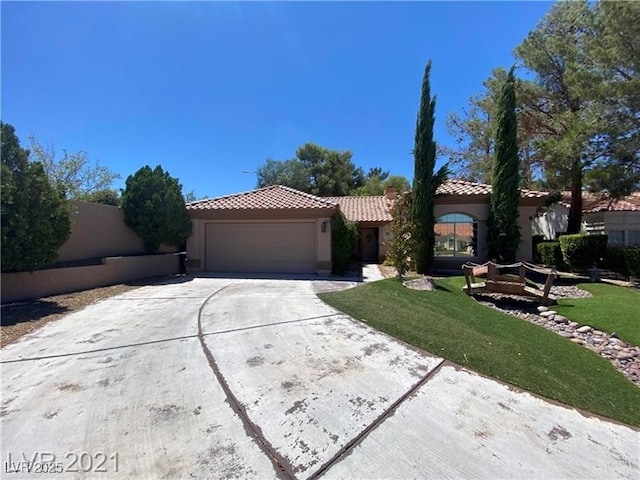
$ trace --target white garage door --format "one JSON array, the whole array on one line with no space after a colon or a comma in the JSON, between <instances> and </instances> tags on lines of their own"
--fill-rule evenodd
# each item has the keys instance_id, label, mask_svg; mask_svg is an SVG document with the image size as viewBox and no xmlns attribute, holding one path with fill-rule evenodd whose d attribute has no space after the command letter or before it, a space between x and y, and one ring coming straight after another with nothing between
<instances>
[{"instance_id":1,"label":"white garage door","mask_svg":"<svg viewBox=\"0 0 640 480\"><path fill-rule=\"evenodd\" d=\"M208 223L206 227L206 270L217 272L309 273L315 272L315 223Z\"/></svg>"}]
</instances>

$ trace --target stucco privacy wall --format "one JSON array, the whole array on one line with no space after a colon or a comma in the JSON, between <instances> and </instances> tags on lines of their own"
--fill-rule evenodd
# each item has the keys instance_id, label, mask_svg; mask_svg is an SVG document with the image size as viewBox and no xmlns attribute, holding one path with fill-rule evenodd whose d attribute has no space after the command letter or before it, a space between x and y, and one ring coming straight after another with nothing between
<instances>
[{"instance_id":1,"label":"stucco privacy wall","mask_svg":"<svg viewBox=\"0 0 640 480\"><path fill-rule=\"evenodd\" d=\"M119 207L101 204L73 201L72 206L74 212L72 216L72 232L68 240L59 250L58 262L63 262L122 255L141 255L145 253L142 240L125 224L123 212ZM177 252L175 248L162 246L160 250L161 253Z\"/></svg>"},{"instance_id":2,"label":"stucco privacy wall","mask_svg":"<svg viewBox=\"0 0 640 480\"><path fill-rule=\"evenodd\" d=\"M72 234L65 244L60 248L57 261L70 261L118 255L144 254L143 241L124 223L124 215L119 207L94 203L80 202L72 202L74 213L72 217Z\"/></svg>"},{"instance_id":3,"label":"stucco privacy wall","mask_svg":"<svg viewBox=\"0 0 640 480\"><path fill-rule=\"evenodd\" d=\"M103 263L99 265L41 270L33 272L3 273L1 277L3 303L52 295L92 288L111 285L154 276L174 274L179 272L179 253L168 254L120 257L108 257L103 259Z\"/></svg>"},{"instance_id":4,"label":"stucco privacy wall","mask_svg":"<svg viewBox=\"0 0 640 480\"><path fill-rule=\"evenodd\" d=\"M315 260L317 274L329 274L332 268L331 257L331 220L329 216L317 218L290 218L275 218L263 213L263 214L241 219L229 217L216 219L206 219L192 218L192 233L187 242L187 260L186 265L189 272L205 271L206 259L206 225L215 222L226 223L266 223L299 222L303 223L312 222L315 226L316 237ZM326 227L323 233L323 223Z\"/></svg>"}]
</instances>

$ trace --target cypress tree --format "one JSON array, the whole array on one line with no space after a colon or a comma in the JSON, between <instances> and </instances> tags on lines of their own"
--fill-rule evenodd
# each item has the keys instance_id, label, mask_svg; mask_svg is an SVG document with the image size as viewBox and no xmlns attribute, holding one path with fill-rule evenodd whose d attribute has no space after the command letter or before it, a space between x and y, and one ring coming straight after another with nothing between
<instances>
[{"instance_id":1,"label":"cypress tree","mask_svg":"<svg viewBox=\"0 0 640 480\"><path fill-rule=\"evenodd\" d=\"M420 105L416 124L414 153L414 173L412 214L415 224L416 241L414 254L417 273L426 273L433 261L435 241L435 234L434 230L435 222L434 211L436 190L445 179L448 172L447 165L443 166L434 176L434 171L436 160L436 144L433 138L433 131L435 120L435 97L431 97L430 82L431 61L429 61L425 68L422 85Z\"/></svg>"},{"instance_id":2,"label":"cypress tree","mask_svg":"<svg viewBox=\"0 0 640 480\"><path fill-rule=\"evenodd\" d=\"M520 193L520 163L517 142L517 121L514 68L512 67L501 90L498 107L494 165L493 169L489 216L487 225L489 257L503 263L511 263L515 261L517 255L521 237L520 228L518 224Z\"/></svg>"}]
</instances>

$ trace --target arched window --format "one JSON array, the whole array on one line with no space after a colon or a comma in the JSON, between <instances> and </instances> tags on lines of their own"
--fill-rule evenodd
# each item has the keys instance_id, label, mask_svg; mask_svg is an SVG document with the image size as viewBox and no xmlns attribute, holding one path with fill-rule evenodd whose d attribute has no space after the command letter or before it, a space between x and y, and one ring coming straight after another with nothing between
<instances>
[{"instance_id":1,"label":"arched window","mask_svg":"<svg viewBox=\"0 0 640 480\"><path fill-rule=\"evenodd\" d=\"M435 255L439 257L445 257L449 256L458 257L475 257L477 254L477 222L473 217L459 213L452 213L444 215L437 219L435 226Z\"/></svg>"}]
</instances>

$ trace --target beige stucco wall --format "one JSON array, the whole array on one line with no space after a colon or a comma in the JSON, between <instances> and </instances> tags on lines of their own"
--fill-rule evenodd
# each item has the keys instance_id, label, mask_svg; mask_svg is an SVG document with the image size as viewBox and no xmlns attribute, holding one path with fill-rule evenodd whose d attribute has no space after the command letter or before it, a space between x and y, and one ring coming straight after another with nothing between
<instances>
[{"instance_id":1,"label":"beige stucco wall","mask_svg":"<svg viewBox=\"0 0 640 480\"><path fill-rule=\"evenodd\" d=\"M72 202L73 211L72 220L72 232L66 243L59 249L58 262L81 260L100 257L144 254L143 241L124 223L124 215L119 207L94 203L82 202ZM159 252L164 253L176 252L177 248L162 246Z\"/></svg>"},{"instance_id":2,"label":"beige stucco wall","mask_svg":"<svg viewBox=\"0 0 640 480\"><path fill-rule=\"evenodd\" d=\"M3 273L1 277L2 303L65 293L114 284L155 276L175 274L179 272L179 254L165 254L163 255L153 255L122 257L108 257L104 259L102 264L90 266L41 270L30 273L26 272L14 273Z\"/></svg>"},{"instance_id":3,"label":"beige stucco wall","mask_svg":"<svg viewBox=\"0 0 640 480\"><path fill-rule=\"evenodd\" d=\"M192 218L192 233L187 242L187 268L189 272L197 272L204 271L206 263L205 258L206 244L205 233L207 224L223 221L225 223L235 222L242 223L246 223L257 222L261 223L300 222L304 223L313 222L316 227L316 242L315 249L316 273L323 275L330 273L332 268L331 245L331 221L330 217L311 218L272 218L267 216L251 219L244 218L238 219L229 218L225 215L223 219L214 219ZM322 225L326 221L326 231L322 232Z\"/></svg>"},{"instance_id":4,"label":"beige stucco wall","mask_svg":"<svg viewBox=\"0 0 640 480\"><path fill-rule=\"evenodd\" d=\"M74 213L72 217L72 234L65 244L60 248L57 261L69 261L116 255L144 254L143 242L124 222L124 215L119 207L94 203L78 202L72 202Z\"/></svg>"}]
</instances>

